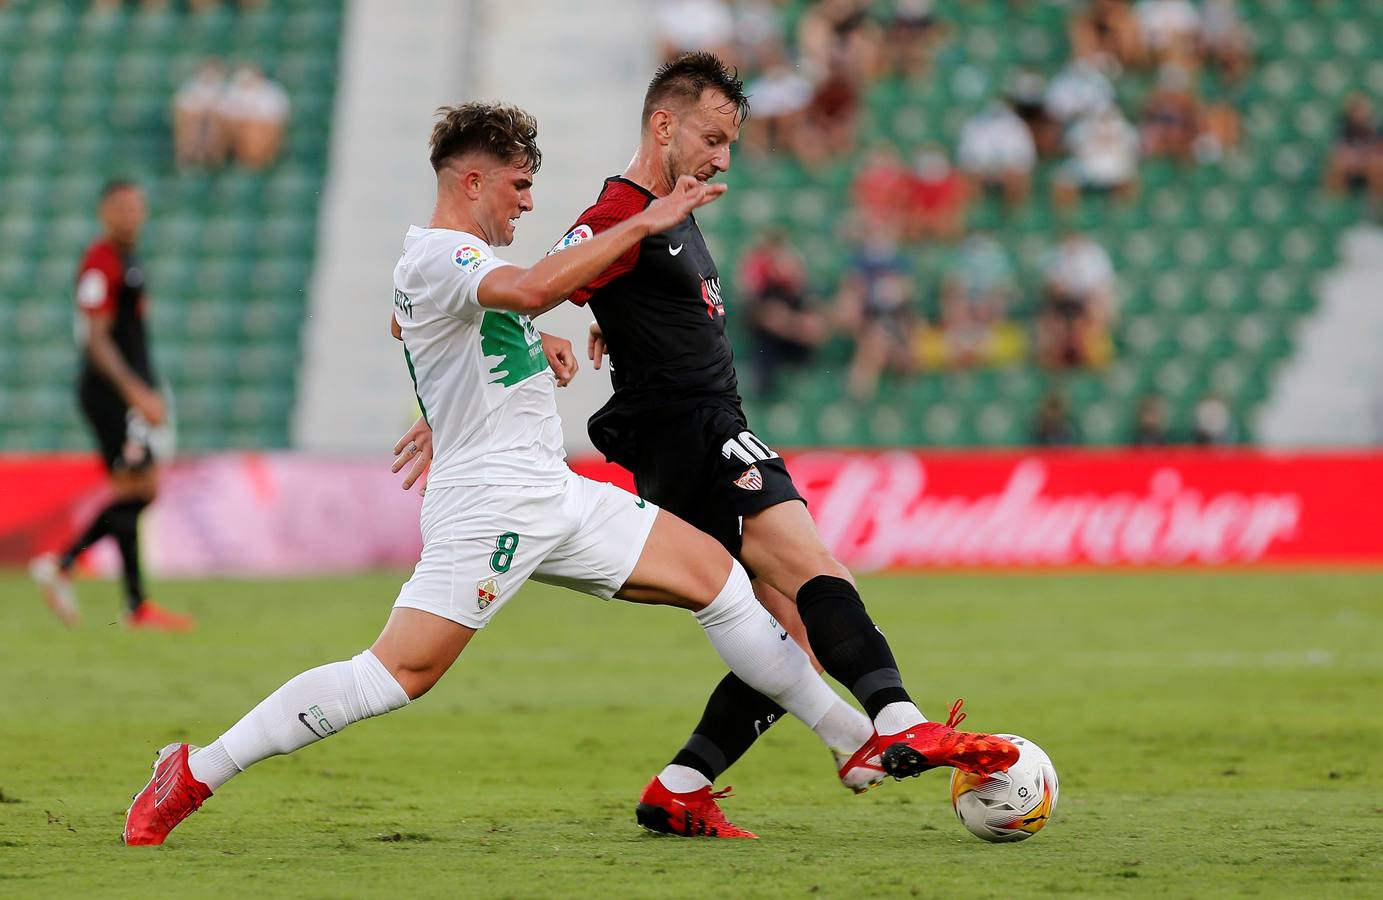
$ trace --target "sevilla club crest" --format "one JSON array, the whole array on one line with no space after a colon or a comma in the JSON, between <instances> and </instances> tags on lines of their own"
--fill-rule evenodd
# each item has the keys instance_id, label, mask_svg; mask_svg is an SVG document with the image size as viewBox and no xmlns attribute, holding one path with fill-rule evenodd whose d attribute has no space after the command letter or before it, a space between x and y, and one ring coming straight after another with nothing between
<instances>
[{"instance_id":1,"label":"sevilla club crest","mask_svg":"<svg viewBox=\"0 0 1383 900\"><path fill-rule=\"evenodd\" d=\"M756 466L752 466L739 477L735 480L734 484L740 488L749 491L758 491L762 489L764 483L761 474Z\"/></svg>"}]
</instances>

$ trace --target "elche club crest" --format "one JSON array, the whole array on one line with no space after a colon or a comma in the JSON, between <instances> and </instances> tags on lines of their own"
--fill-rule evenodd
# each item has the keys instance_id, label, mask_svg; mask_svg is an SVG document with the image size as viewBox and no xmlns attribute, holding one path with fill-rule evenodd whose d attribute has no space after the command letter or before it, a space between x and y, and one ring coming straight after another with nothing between
<instances>
[{"instance_id":1,"label":"elche club crest","mask_svg":"<svg viewBox=\"0 0 1383 900\"><path fill-rule=\"evenodd\" d=\"M484 610L497 599L500 589L497 580L492 577L486 580L478 583L477 606L478 610Z\"/></svg>"},{"instance_id":2,"label":"elche club crest","mask_svg":"<svg viewBox=\"0 0 1383 900\"><path fill-rule=\"evenodd\" d=\"M764 483L761 473L756 467L752 465L733 483L738 487L744 490L751 491L758 491L762 489Z\"/></svg>"}]
</instances>

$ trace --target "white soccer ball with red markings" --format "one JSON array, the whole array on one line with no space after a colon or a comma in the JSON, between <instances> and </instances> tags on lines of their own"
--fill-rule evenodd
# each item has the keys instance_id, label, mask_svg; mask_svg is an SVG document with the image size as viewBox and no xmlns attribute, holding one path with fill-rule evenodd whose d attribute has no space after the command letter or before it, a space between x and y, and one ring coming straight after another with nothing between
<instances>
[{"instance_id":1,"label":"white soccer ball with red markings","mask_svg":"<svg viewBox=\"0 0 1383 900\"><path fill-rule=\"evenodd\" d=\"M1016 744L1020 751L1019 760L1011 769L986 776L955 770L951 782L952 803L957 816L965 827L977 837L990 842L1013 842L1025 840L1046 826L1056 806L1059 792L1057 773L1048 755L1034 743L1015 734L998 735Z\"/></svg>"}]
</instances>

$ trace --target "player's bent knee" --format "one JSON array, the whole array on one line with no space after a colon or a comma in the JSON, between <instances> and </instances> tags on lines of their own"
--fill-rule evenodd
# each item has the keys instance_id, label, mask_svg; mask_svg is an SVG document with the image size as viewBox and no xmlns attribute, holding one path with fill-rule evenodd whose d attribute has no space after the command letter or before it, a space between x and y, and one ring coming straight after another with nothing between
<instances>
[{"instance_id":1,"label":"player's bent knee","mask_svg":"<svg viewBox=\"0 0 1383 900\"><path fill-rule=\"evenodd\" d=\"M441 679L436 676L419 675L415 677L400 679L396 676L408 697L410 701L417 700L426 694Z\"/></svg>"},{"instance_id":2,"label":"player's bent knee","mask_svg":"<svg viewBox=\"0 0 1383 900\"><path fill-rule=\"evenodd\" d=\"M397 666L387 666L390 674L397 682L407 695L410 701L418 699L425 694L439 682L446 669L431 668L415 669Z\"/></svg>"},{"instance_id":3,"label":"player's bent knee","mask_svg":"<svg viewBox=\"0 0 1383 900\"><path fill-rule=\"evenodd\" d=\"M725 584L734 561L718 542L667 511L660 511L631 576L616 596L629 601L679 606L694 611L703 609L716 599Z\"/></svg>"}]
</instances>

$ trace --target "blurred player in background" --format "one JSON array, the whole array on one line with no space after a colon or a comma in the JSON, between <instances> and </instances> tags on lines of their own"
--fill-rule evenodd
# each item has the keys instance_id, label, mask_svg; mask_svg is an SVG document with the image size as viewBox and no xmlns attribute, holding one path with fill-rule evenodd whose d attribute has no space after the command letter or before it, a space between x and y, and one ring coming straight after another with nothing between
<instances>
[{"instance_id":1,"label":"blurred player in background","mask_svg":"<svg viewBox=\"0 0 1383 900\"><path fill-rule=\"evenodd\" d=\"M473 103L445 110L433 132L431 162L437 174L437 202L428 228L410 228L394 276L394 320L426 424L435 426L436 460L421 516L425 548L374 646L351 659L314 668L288 681L205 749L170 743L159 753L153 776L128 811L123 837L127 844L161 844L169 832L225 782L258 761L312 744L359 720L396 710L429 690L505 603L531 578L601 597L677 606L690 610L725 663L828 740L842 702L756 600L746 572L715 541L655 506L612 485L581 478L567 468L549 360L530 317L554 307L639 241L673 226L725 190L685 176L659 199L580 247L523 269L495 257L493 247L511 244L517 219L532 206L530 187L540 160L534 118L513 106ZM753 838L752 834L702 816L697 827L712 835ZM563 734L543 735L555 747L566 747ZM569 342L562 354L574 365Z\"/></svg>"},{"instance_id":2,"label":"blurred player in background","mask_svg":"<svg viewBox=\"0 0 1383 900\"><path fill-rule=\"evenodd\" d=\"M111 500L62 555L47 554L32 561L31 570L53 612L70 627L79 624L80 617L69 575L79 555L103 537L110 536L118 546L122 564L127 623L130 627L180 631L194 627L194 619L162 609L147 599L140 570L138 542L138 516L156 497L158 477L155 447L167 418L166 402L158 391L145 328L146 286L144 272L135 253L147 212L144 194L134 182L117 178L103 188L98 212L104 232L86 249L76 277L76 335L82 359L77 391L81 410L91 428L110 477Z\"/></svg>"},{"instance_id":3,"label":"blurred player in background","mask_svg":"<svg viewBox=\"0 0 1383 900\"><path fill-rule=\"evenodd\" d=\"M825 547L781 457L751 432L741 407L718 272L693 215L666 231L645 238L569 299L592 307L595 317L588 349L597 366L608 345L615 395L588 423L592 442L606 457L633 471L639 493L719 540L760 582L760 599L789 632L861 703L869 717L853 709L848 739L832 745L842 784L860 793L888 775L905 778L937 766L1005 768L1017 758L1017 748L1002 738L958 731L959 701L946 724L927 722L905 689L891 650L864 607L851 574ZM690 53L665 64L654 76L645 95L639 149L624 175L607 178L596 203L583 214L557 247L566 248L620 226L690 176L704 182L729 168L731 151L749 107L740 82L714 54ZM731 673L716 688L694 733L668 766L647 785L638 806L639 821L655 830L694 835L694 815L722 816L705 791L784 711Z\"/></svg>"}]
</instances>

